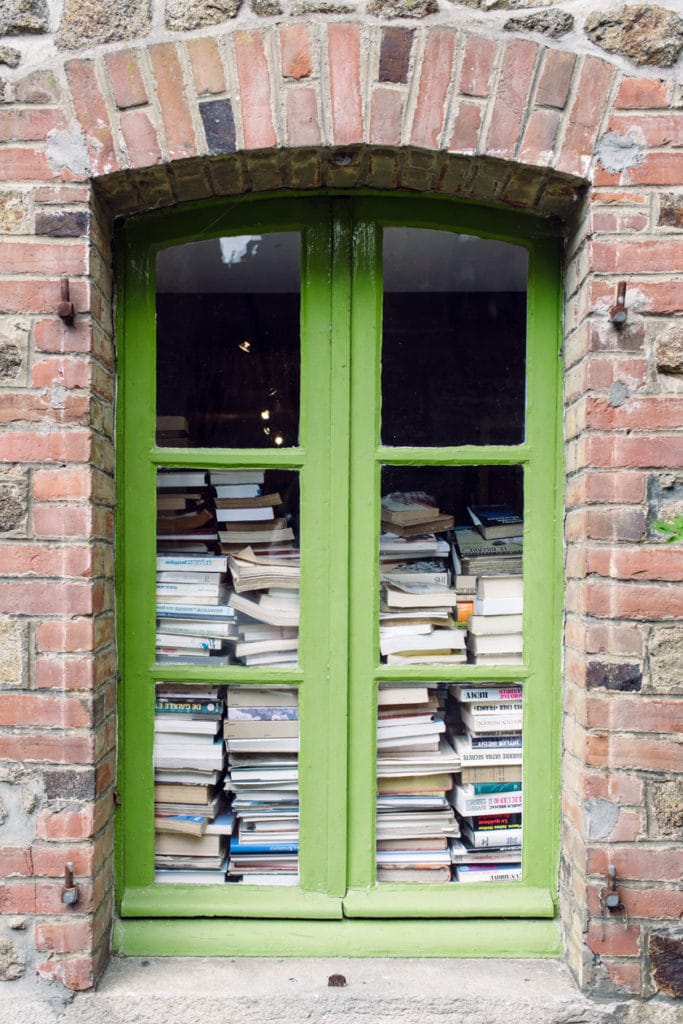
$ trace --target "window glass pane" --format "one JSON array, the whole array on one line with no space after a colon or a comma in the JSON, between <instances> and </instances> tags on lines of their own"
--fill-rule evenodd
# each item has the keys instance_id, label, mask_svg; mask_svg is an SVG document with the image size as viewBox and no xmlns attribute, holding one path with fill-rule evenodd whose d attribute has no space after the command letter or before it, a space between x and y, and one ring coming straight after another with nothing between
<instances>
[{"instance_id":1,"label":"window glass pane","mask_svg":"<svg viewBox=\"0 0 683 1024\"><path fill-rule=\"evenodd\" d=\"M157 882L204 883L298 884L298 843L299 827L298 780L299 725L297 692L292 689L234 686L223 687L159 683L156 688L154 757L155 827L155 878Z\"/></svg>"},{"instance_id":2,"label":"window glass pane","mask_svg":"<svg viewBox=\"0 0 683 1024\"><path fill-rule=\"evenodd\" d=\"M299 586L300 576L298 475L295 471L253 470L158 469L157 474L157 608L156 659L161 663L238 664L249 666L294 666L298 663Z\"/></svg>"},{"instance_id":3,"label":"window glass pane","mask_svg":"<svg viewBox=\"0 0 683 1024\"><path fill-rule=\"evenodd\" d=\"M382 411L381 442L387 445L431 446L473 444L514 444L524 440L527 254L524 248L507 243L441 231L410 228L389 228L384 230L384 300L382 354Z\"/></svg>"},{"instance_id":4,"label":"window glass pane","mask_svg":"<svg viewBox=\"0 0 683 1024\"><path fill-rule=\"evenodd\" d=\"M459 664L522 664L522 613L523 609L522 546L523 475L520 467L482 466L382 467L381 533L379 546L381 591L379 633L380 660L390 665Z\"/></svg>"},{"instance_id":5,"label":"window glass pane","mask_svg":"<svg viewBox=\"0 0 683 1024\"><path fill-rule=\"evenodd\" d=\"M378 695L376 857L378 882L460 883L521 880L522 800L522 690L517 684L390 684L380 684Z\"/></svg>"},{"instance_id":6,"label":"window glass pane","mask_svg":"<svg viewBox=\"0 0 683 1024\"><path fill-rule=\"evenodd\" d=\"M300 356L300 236L294 232L273 234L219 238L162 249L157 258L157 443L162 446L287 448L298 443Z\"/></svg>"}]
</instances>

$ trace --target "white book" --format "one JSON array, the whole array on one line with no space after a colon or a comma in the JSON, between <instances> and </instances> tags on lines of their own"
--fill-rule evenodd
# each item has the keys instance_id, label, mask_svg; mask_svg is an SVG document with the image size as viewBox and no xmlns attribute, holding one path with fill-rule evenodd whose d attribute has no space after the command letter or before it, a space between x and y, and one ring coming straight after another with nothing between
<instances>
[{"instance_id":1,"label":"white book","mask_svg":"<svg viewBox=\"0 0 683 1024\"><path fill-rule=\"evenodd\" d=\"M220 727L220 721L195 719L187 722L187 716L165 715L161 717L155 715L154 724L154 733L167 733L171 734L182 733L196 735L207 735L212 738L217 735Z\"/></svg>"},{"instance_id":2,"label":"white book","mask_svg":"<svg viewBox=\"0 0 683 1024\"><path fill-rule=\"evenodd\" d=\"M215 513L217 522L250 522L272 520L275 518L273 507L252 507L250 508L216 508Z\"/></svg>"},{"instance_id":3,"label":"white book","mask_svg":"<svg viewBox=\"0 0 683 1024\"><path fill-rule=\"evenodd\" d=\"M498 812L509 813L519 813L523 807L522 791L485 794L472 796L464 792L462 787L456 786L449 797L458 812L462 815L467 817Z\"/></svg>"},{"instance_id":4,"label":"white book","mask_svg":"<svg viewBox=\"0 0 683 1024\"><path fill-rule=\"evenodd\" d=\"M214 589L220 586L223 574L219 571L212 572L206 571L198 571L162 570L157 572L157 584L178 584L183 585L187 584L198 585L207 585Z\"/></svg>"},{"instance_id":5,"label":"white book","mask_svg":"<svg viewBox=\"0 0 683 1024\"><path fill-rule=\"evenodd\" d=\"M467 648L475 654L522 653L523 647L523 638L521 633L508 634L470 635L467 639Z\"/></svg>"},{"instance_id":6,"label":"white book","mask_svg":"<svg viewBox=\"0 0 683 1024\"><path fill-rule=\"evenodd\" d=\"M191 650L221 650L223 646L223 638L217 638L206 636L198 636L185 633L170 633L158 631L156 635L156 646L161 648L176 647Z\"/></svg>"},{"instance_id":7,"label":"white book","mask_svg":"<svg viewBox=\"0 0 683 1024\"><path fill-rule=\"evenodd\" d=\"M392 637L380 636L380 651L382 655L409 651L414 652L428 652L447 650L465 650L465 630L434 629L431 633L406 635Z\"/></svg>"},{"instance_id":8,"label":"white book","mask_svg":"<svg viewBox=\"0 0 683 1024\"><path fill-rule=\"evenodd\" d=\"M263 484L265 476L265 471L261 469L219 470L209 470L211 484L215 486L219 485L224 486L230 485Z\"/></svg>"},{"instance_id":9,"label":"white book","mask_svg":"<svg viewBox=\"0 0 683 1024\"><path fill-rule=\"evenodd\" d=\"M226 639L236 636L237 626L234 621L222 622L212 622L200 620L159 618L156 623L157 635L167 636L169 634L188 636L209 637Z\"/></svg>"},{"instance_id":10,"label":"white book","mask_svg":"<svg viewBox=\"0 0 683 1024\"><path fill-rule=\"evenodd\" d=\"M522 654L518 653L510 653L500 652L502 653L480 654L472 655L474 664L481 665L511 665L520 666L524 664L524 659Z\"/></svg>"},{"instance_id":11,"label":"white book","mask_svg":"<svg viewBox=\"0 0 683 1024\"><path fill-rule=\"evenodd\" d=\"M477 599L481 600L488 599L504 599L517 598L521 600L523 596L523 576L517 575L511 575L479 576L477 580Z\"/></svg>"},{"instance_id":12,"label":"white book","mask_svg":"<svg viewBox=\"0 0 683 1024\"><path fill-rule=\"evenodd\" d=\"M202 487L206 486L206 471L202 470L187 470L163 471L161 470L157 472L157 489L166 489L170 488L182 490L181 489Z\"/></svg>"},{"instance_id":13,"label":"white book","mask_svg":"<svg viewBox=\"0 0 683 1024\"><path fill-rule=\"evenodd\" d=\"M521 633L523 628L523 614L480 615L474 614L468 618L468 633L477 636L483 636L495 634L506 634Z\"/></svg>"},{"instance_id":14,"label":"white book","mask_svg":"<svg viewBox=\"0 0 683 1024\"><path fill-rule=\"evenodd\" d=\"M522 868L521 864L512 863L510 864L483 865L473 864L458 864L455 869L457 883L470 883L522 881Z\"/></svg>"},{"instance_id":15,"label":"white book","mask_svg":"<svg viewBox=\"0 0 683 1024\"><path fill-rule=\"evenodd\" d=\"M495 598L475 599L474 604L474 613L476 616L521 615L523 611L523 598L511 597L508 598Z\"/></svg>"},{"instance_id":16,"label":"white book","mask_svg":"<svg viewBox=\"0 0 683 1024\"><path fill-rule=\"evenodd\" d=\"M158 554L156 558L156 565L157 571L188 571L225 572L227 568L227 556L201 556L162 554Z\"/></svg>"}]
</instances>

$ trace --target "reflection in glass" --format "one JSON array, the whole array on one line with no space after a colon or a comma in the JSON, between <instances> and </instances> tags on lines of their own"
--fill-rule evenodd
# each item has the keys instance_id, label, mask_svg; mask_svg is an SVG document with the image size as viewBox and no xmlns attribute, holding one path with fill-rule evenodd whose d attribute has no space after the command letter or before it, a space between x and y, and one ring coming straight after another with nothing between
<instances>
[{"instance_id":1,"label":"reflection in glass","mask_svg":"<svg viewBox=\"0 0 683 1024\"><path fill-rule=\"evenodd\" d=\"M376 857L378 882L425 883L517 881L521 879L522 805L522 687L514 684L462 684L381 684L378 691Z\"/></svg>"},{"instance_id":2,"label":"reflection in glass","mask_svg":"<svg viewBox=\"0 0 683 1024\"><path fill-rule=\"evenodd\" d=\"M157 599L156 662L203 664L207 667L235 663L251 666L294 666L298 660L300 558L298 475L295 471L253 470L158 469L157 474Z\"/></svg>"},{"instance_id":3,"label":"reflection in glass","mask_svg":"<svg viewBox=\"0 0 683 1024\"><path fill-rule=\"evenodd\" d=\"M294 232L219 238L170 247L157 255L157 442L160 446L288 448L298 443L300 355L300 236Z\"/></svg>"},{"instance_id":4,"label":"reflection in glass","mask_svg":"<svg viewBox=\"0 0 683 1024\"><path fill-rule=\"evenodd\" d=\"M521 467L481 466L448 467L444 466L402 467L382 467L381 533L379 546L381 591L379 633L380 660L390 665L522 664L523 582L522 578L523 478Z\"/></svg>"},{"instance_id":5,"label":"reflection in glass","mask_svg":"<svg viewBox=\"0 0 683 1024\"><path fill-rule=\"evenodd\" d=\"M527 250L507 243L441 231L410 228L387 228L384 232L384 300L382 355L382 443L388 445L431 446L473 444L515 444L524 440Z\"/></svg>"}]
</instances>

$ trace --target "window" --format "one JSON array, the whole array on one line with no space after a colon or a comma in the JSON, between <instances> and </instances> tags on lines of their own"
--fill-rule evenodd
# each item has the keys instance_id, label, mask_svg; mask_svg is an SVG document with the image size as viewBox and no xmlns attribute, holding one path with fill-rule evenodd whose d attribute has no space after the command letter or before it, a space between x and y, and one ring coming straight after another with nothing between
<instances>
[{"instance_id":1,"label":"window","mask_svg":"<svg viewBox=\"0 0 683 1024\"><path fill-rule=\"evenodd\" d=\"M559 589L558 578L558 243L546 225L529 217L424 198L311 196L304 199L241 201L146 215L128 222L121 235L119 442L119 636L122 662L119 839L119 944L125 952L281 952L288 921L297 919L294 953L556 952L555 899L559 829L558 728ZM212 884L179 884L172 874L184 843L157 839L155 880L155 760L157 813L171 813L164 803L174 727L160 705L186 694L227 700L228 790L244 836L254 819L239 780L255 730L235 724L274 704L283 794L267 810L295 849L273 867L233 855L228 882L221 880L221 840L204 842ZM518 689L523 690L523 818L515 796L505 797L496 823L468 813L463 775L457 799L444 780L458 765L430 761L443 714L451 741L515 748L520 722ZM503 826L511 849L494 860L500 871L471 886L453 843L431 843L432 857L409 859L410 839L419 813L442 815L445 836ZM480 533L470 513L499 516L494 569L466 546ZM174 555L215 558L212 576L191 581L171 560ZM193 596L204 586L223 612L186 615L177 610ZM484 685L509 692L479 709L465 689ZM422 543L421 561L437 560L415 591L413 553ZM412 776L430 779L408 793L390 780ZM406 711L412 727L422 722L425 740L406 740ZM518 751L503 757L520 771ZM516 850L523 819L523 853Z\"/></svg>"}]
</instances>

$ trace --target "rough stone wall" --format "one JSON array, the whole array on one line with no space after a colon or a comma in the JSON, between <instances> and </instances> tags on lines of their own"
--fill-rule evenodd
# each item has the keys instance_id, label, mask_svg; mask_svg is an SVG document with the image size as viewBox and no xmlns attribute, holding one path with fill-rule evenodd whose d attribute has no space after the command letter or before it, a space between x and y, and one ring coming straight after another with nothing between
<instances>
[{"instance_id":1,"label":"rough stone wall","mask_svg":"<svg viewBox=\"0 0 683 1024\"><path fill-rule=\"evenodd\" d=\"M443 193L494 201L561 218L567 225L565 340L567 469L564 812L561 894L569 962L584 986L597 992L680 995L681 833L681 589L682 550L651 529L656 518L682 512L683 284L672 271L683 266L683 102L680 83L681 21L676 4L619 6L515 0L379 0L375 2L192 0L6 0L0 11L0 414L3 430L0 457L0 978L16 987L56 981L72 988L88 988L106 963L111 916L115 661L113 619L113 344L110 236L113 217L194 198L268 189L366 186ZM612 863L627 917L600 914L599 895ZM626 280L627 323L617 329L609 316L619 280ZM76 315L72 325L57 317L62 275L69 279ZM80 898L73 907L62 902L64 863L73 863Z\"/></svg>"}]
</instances>

